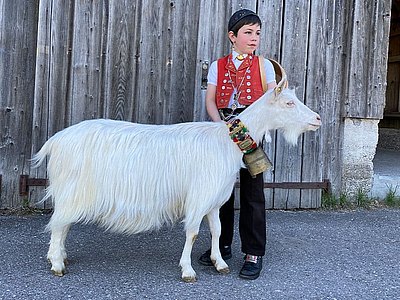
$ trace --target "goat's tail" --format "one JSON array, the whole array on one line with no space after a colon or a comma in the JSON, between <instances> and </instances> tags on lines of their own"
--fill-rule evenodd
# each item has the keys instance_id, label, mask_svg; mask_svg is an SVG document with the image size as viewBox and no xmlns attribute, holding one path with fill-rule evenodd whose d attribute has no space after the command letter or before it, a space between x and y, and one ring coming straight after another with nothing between
<instances>
[{"instance_id":1,"label":"goat's tail","mask_svg":"<svg viewBox=\"0 0 400 300\"><path fill-rule=\"evenodd\" d=\"M30 162L33 168L37 168L45 161L47 156L51 154L51 150L53 143L52 138L45 143L42 147L30 160ZM46 189L46 193L44 197L39 201L38 200L37 204L40 204L44 203L47 199L51 199L51 195L47 187Z\"/></svg>"},{"instance_id":2,"label":"goat's tail","mask_svg":"<svg viewBox=\"0 0 400 300\"><path fill-rule=\"evenodd\" d=\"M50 138L42 147L30 160L31 163L33 168L35 168L39 167L50 153L52 143Z\"/></svg>"}]
</instances>

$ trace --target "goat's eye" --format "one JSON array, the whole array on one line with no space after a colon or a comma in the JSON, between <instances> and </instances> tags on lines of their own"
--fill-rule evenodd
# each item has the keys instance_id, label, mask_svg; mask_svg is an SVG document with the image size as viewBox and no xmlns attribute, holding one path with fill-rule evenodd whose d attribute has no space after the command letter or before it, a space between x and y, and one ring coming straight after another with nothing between
<instances>
[{"instance_id":1,"label":"goat's eye","mask_svg":"<svg viewBox=\"0 0 400 300\"><path fill-rule=\"evenodd\" d=\"M289 101L285 104L287 104L287 107L294 107L295 106L295 102L293 101Z\"/></svg>"}]
</instances>

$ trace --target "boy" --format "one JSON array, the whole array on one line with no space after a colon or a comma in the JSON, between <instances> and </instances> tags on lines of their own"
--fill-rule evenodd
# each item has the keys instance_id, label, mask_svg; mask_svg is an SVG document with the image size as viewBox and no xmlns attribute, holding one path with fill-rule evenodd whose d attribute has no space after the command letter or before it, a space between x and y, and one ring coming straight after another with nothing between
<instances>
[{"instance_id":1,"label":"boy","mask_svg":"<svg viewBox=\"0 0 400 300\"><path fill-rule=\"evenodd\" d=\"M232 53L212 63L209 70L206 97L206 108L211 119L216 122L227 121L236 116L248 106L264 94L258 57L253 54L258 47L261 28L261 20L252 10L242 9L233 14L228 23L228 35L233 47ZM240 210L239 229L242 246L242 252L246 254L244 264L239 274L241 278L253 280L259 277L262 267L262 258L265 253L266 235L265 203L263 187L264 183L262 172L253 179L247 169L240 169ZM230 198L220 209L221 231L220 248L223 259L226 260L232 257L231 248L234 226L234 192ZM267 89L273 89L276 85L274 67L266 60L264 65ZM204 265L213 265L210 258L211 250L209 249L199 258L199 262Z\"/></svg>"}]
</instances>

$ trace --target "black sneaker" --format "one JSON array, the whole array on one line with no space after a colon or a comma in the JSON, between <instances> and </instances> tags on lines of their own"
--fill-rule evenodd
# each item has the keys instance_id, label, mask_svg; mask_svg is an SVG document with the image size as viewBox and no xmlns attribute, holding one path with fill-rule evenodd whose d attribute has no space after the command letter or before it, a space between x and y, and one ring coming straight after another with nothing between
<instances>
[{"instance_id":1,"label":"black sneaker","mask_svg":"<svg viewBox=\"0 0 400 300\"><path fill-rule=\"evenodd\" d=\"M254 280L258 278L262 269L262 256L255 256L247 254L245 257L245 261L243 266L239 274L241 278L250 280Z\"/></svg>"},{"instance_id":2,"label":"black sneaker","mask_svg":"<svg viewBox=\"0 0 400 300\"><path fill-rule=\"evenodd\" d=\"M200 264L207 266L213 266L213 264L210 257L211 253L211 249L208 250L200 256L198 260ZM224 259L222 260L227 260L231 258L232 256L231 250L231 246L225 246L221 248L220 249L222 258Z\"/></svg>"}]
</instances>

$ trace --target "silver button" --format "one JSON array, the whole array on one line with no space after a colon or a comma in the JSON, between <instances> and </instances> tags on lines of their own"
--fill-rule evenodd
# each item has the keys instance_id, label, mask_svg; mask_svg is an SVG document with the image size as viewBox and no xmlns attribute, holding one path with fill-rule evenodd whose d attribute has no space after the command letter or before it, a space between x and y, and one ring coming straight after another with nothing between
<instances>
[{"instance_id":1,"label":"silver button","mask_svg":"<svg viewBox=\"0 0 400 300\"><path fill-rule=\"evenodd\" d=\"M247 99L250 100L252 98L249 94L249 96L247 96Z\"/></svg>"},{"instance_id":2,"label":"silver button","mask_svg":"<svg viewBox=\"0 0 400 300\"><path fill-rule=\"evenodd\" d=\"M246 85L249 86L252 84L249 82L247 82Z\"/></svg>"}]
</instances>

